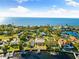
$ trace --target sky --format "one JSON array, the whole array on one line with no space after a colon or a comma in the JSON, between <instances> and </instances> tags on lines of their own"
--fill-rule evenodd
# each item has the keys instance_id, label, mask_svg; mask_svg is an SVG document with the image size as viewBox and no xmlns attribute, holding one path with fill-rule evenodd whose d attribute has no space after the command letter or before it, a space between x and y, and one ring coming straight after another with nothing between
<instances>
[{"instance_id":1,"label":"sky","mask_svg":"<svg viewBox=\"0 0 79 59\"><path fill-rule=\"evenodd\" d=\"M5 17L40 17L55 18L79 18L78 14L79 16L79 0L0 0L0 18L3 19Z\"/></svg>"}]
</instances>

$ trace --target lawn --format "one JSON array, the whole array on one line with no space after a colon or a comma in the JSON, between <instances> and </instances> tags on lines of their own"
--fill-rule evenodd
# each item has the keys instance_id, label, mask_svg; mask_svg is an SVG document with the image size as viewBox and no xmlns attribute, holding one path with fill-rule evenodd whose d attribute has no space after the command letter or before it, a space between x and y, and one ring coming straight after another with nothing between
<instances>
[{"instance_id":1,"label":"lawn","mask_svg":"<svg viewBox=\"0 0 79 59\"><path fill-rule=\"evenodd\" d=\"M16 34L12 35L14 36L10 36L0 35L0 39L4 40L8 40L9 38L16 37L18 35Z\"/></svg>"},{"instance_id":2,"label":"lawn","mask_svg":"<svg viewBox=\"0 0 79 59\"><path fill-rule=\"evenodd\" d=\"M79 43L75 43L74 45L79 52Z\"/></svg>"},{"instance_id":3,"label":"lawn","mask_svg":"<svg viewBox=\"0 0 79 59\"><path fill-rule=\"evenodd\" d=\"M14 48L10 46L8 50L8 52L17 51L19 51L19 46L14 46L17 48Z\"/></svg>"}]
</instances>

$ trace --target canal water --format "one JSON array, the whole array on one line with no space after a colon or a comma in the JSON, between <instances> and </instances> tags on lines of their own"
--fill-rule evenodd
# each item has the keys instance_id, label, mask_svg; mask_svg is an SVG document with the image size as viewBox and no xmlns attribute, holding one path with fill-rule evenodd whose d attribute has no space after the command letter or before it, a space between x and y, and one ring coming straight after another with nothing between
<instances>
[{"instance_id":1,"label":"canal water","mask_svg":"<svg viewBox=\"0 0 79 59\"><path fill-rule=\"evenodd\" d=\"M28 52L25 54L21 54L21 59L75 59L74 55L71 53L59 52L58 53L54 55L49 53L50 52L42 52L37 54L36 52Z\"/></svg>"},{"instance_id":2,"label":"canal water","mask_svg":"<svg viewBox=\"0 0 79 59\"><path fill-rule=\"evenodd\" d=\"M6 58L11 59L75 59L75 57L73 53L67 52L54 52L42 51L39 53L36 52L38 51L25 51L27 52L23 51L25 52L15 52L14 54L8 55L1 57L0 55L0 59L8 59ZM77 58L79 59L79 57Z\"/></svg>"}]
</instances>

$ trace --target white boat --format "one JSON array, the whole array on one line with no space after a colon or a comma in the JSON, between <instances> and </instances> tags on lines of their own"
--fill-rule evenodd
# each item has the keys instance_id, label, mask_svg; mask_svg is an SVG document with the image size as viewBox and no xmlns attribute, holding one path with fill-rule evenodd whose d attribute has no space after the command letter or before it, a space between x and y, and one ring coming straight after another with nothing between
<instances>
[{"instance_id":1,"label":"white boat","mask_svg":"<svg viewBox=\"0 0 79 59\"><path fill-rule=\"evenodd\" d=\"M51 55L57 55L57 53L55 52L50 52Z\"/></svg>"},{"instance_id":2,"label":"white boat","mask_svg":"<svg viewBox=\"0 0 79 59\"><path fill-rule=\"evenodd\" d=\"M40 53L40 49L38 49L36 53Z\"/></svg>"}]
</instances>

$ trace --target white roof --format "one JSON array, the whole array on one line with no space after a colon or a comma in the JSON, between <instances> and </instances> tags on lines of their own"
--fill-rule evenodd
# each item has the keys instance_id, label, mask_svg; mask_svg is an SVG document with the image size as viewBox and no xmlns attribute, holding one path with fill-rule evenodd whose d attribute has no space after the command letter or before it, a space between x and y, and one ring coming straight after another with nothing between
<instances>
[{"instance_id":1,"label":"white roof","mask_svg":"<svg viewBox=\"0 0 79 59\"><path fill-rule=\"evenodd\" d=\"M44 39L36 38L35 41L35 43L44 43L46 41Z\"/></svg>"}]
</instances>

